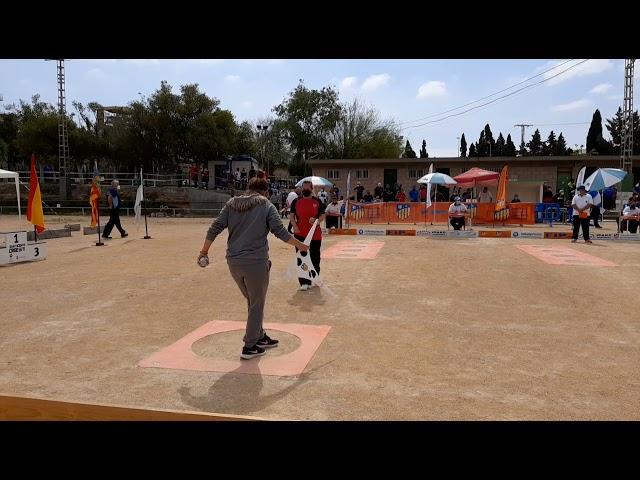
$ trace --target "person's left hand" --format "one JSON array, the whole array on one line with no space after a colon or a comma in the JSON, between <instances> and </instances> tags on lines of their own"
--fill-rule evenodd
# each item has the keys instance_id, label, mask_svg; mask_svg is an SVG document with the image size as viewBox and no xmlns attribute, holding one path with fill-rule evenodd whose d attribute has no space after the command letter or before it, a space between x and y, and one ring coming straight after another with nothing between
<instances>
[{"instance_id":1,"label":"person's left hand","mask_svg":"<svg viewBox=\"0 0 640 480\"><path fill-rule=\"evenodd\" d=\"M313 225L315 222L315 218L309 218L309 224Z\"/></svg>"}]
</instances>

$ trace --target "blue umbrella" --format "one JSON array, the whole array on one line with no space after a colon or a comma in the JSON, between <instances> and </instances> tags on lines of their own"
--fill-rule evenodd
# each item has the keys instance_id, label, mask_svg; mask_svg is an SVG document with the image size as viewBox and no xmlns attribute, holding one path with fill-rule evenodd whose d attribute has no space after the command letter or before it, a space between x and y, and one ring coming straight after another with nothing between
<instances>
[{"instance_id":1,"label":"blue umbrella","mask_svg":"<svg viewBox=\"0 0 640 480\"><path fill-rule=\"evenodd\" d=\"M600 190L614 185L621 182L627 174L624 170L612 168L601 168L597 170L585 180L584 185L587 191Z\"/></svg>"},{"instance_id":2,"label":"blue umbrella","mask_svg":"<svg viewBox=\"0 0 640 480\"><path fill-rule=\"evenodd\" d=\"M330 188L333 186L333 182L325 178L317 176L310 176L304 178L298 182L295 186L300 188L302 186L303 182L308 181L312 182L313 187L323 187Z\"/></svg>"},{"instance_id":3,"label":"blue umbrella","mask_svg":"<svg viewBox=\"0 0 640 480\"><path fill-rule=\"evenodd\" d=\"M438 172L430 173L420 178L416 183L425 184L453 185L458 183L457 181L448 175Z\"/></svg>"}]
</instances>

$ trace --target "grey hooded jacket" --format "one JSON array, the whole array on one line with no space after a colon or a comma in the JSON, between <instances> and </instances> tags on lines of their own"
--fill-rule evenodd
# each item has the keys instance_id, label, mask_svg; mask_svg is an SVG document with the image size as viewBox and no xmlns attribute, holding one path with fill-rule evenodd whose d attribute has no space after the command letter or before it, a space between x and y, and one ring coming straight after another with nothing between
<instances>
[{"instance_id":1,"label":"grey hooded jacket","mask_svg":"<svg viewBox=\"0 0 640 480\"><path fill-rule=\"evenodd\" d=\"M234 197L227 202L207 232L207 239L212 241L227 227L229 231L226 256L228 264L245 264L268 260L268 245L267 236L270 231L279 239L286 242L292 237L283 225L277 210L273 204L265 197L257 193Z\"/></svg>"}]
</instances>

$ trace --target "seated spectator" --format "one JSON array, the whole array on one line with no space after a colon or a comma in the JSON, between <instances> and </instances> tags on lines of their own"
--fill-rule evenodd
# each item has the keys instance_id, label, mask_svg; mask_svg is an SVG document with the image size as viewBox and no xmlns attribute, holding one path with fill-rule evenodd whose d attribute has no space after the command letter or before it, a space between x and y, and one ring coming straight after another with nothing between
<instances>
[{"instance_id":1,"label":"seated spectator","mask_svg":"<svg viewBox=\"0 0 640 480\"><path fill-rule=\"evenodd\" d=\"M454 230L460 230L465 223L465 219L467 212L467 208L461 201L461 197L455 197L454 202L450 206L448 212L450 219L450 223Z\"/></svg>"},{"instance_id":2,"label":"seated spectator","mask_svg":"<svg viewBox=\"0 0 640 480\"><path fill-rule=\"evenodd\" d=\"M406 195L403 189L401 188L400 188L395 197L395 200L398 202L406 202Z\"/></svg>"},{"instance_id":3,"label":"seated spectator","mask_svg":"<svg viewBox=\"0 0 640 480\"><path fill-rule=\"evenodd\" d=\"M520 203L521 201L516 193L515 195L514 193L514 196L512 200L511 199L511 203Z\"/></svg>"},{"instance_id":4,"label":"seated spectator","mask_svg":"<svg viewBox=\"0 0 640 480\"><path fill-rule=\"evenodd\" d=\"M373 197L368 189L363 197L363 202L366 203L372 203L373 201Z\"/></svg>"},{"instance_id":5,"label":"seated spectator","mask_svg":"<svg viewBox=\"0 0 640 480\"><path fill-rule=\"evenodd\" d=\"M624 208L623 213L623 219L621 225L621 231L627 230L631 233L637 233L639 224L640 216L640 209L637 204L635 200L634 201L630 201L628 205ZM627 218L629 217L636 217L634 218Z\"/></svg>"},{"instance_id":6,"label":"seated spectator","mask_svg":"<svg viewBox=\"0 0 640 480\"><path fill-rule=\"evenodd\" d=\"M391 190L388 184L387 184L384 191L383 192L383 197L382 197L384 202L390 202L394 200L395 196L391 191Z\"/></svg>"},{"instance_id":7,"label":"seated spectator","mask_svg":"<svg viewBox=\"0 0 640 480\"><path fill-rule=\"evenodd\" d=\"M426 202L427 196L427 187L423 185L421 185L419 193L419 196L420 202Z\"/></svg>"},{"instance_id":8,"label":"seated spectator","mask_svg":"<svg viewBox=\"0 0 640 480\"><path fill-rule=\"evenodd\" d=\"M327 229L336 228L340 228L340 224L339 220L341 216L341 207L338 202L338 199L334 196L325 211L326 216L325 219L325 225Z\"/></svg>"},{"instance_id":9,"label":"seated spectator","mask_svg":"<svg viewBox=\"0 0 640 480\"><path fill-rule=\"evenodd\" d=\"M484 187L478 198L478 203L492 203L493 199L492 195L490 191L488 191L488 187Z\"/></svg>"}]
</instances>

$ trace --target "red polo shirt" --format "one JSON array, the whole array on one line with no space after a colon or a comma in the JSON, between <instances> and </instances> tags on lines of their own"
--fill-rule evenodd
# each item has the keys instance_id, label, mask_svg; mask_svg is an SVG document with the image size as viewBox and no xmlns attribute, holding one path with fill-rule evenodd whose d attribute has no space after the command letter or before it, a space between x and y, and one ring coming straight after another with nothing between
<instances>
[{"instance_id":1,"label":"red polo shirt","mask_svg":"<svg viewBox=\"0 0 640 480\"><path fill-rule=\"evenodd\" d=\"M303 196L294 200L291 206L291 212L296 215L297 223L299 230L298 236L305 237L311 229L312 225L309 221L310 218L317 219L325 212L325 206L320 202L318 198L312 196L307 198ZM321 228L316 228L312 238L314 240L321 240L322 238Z\"/></svg>"}]
</instances>

